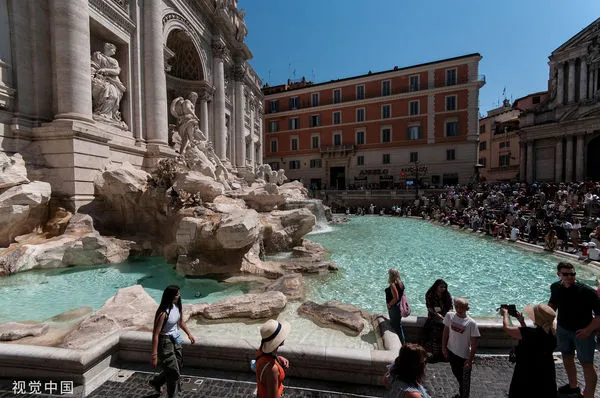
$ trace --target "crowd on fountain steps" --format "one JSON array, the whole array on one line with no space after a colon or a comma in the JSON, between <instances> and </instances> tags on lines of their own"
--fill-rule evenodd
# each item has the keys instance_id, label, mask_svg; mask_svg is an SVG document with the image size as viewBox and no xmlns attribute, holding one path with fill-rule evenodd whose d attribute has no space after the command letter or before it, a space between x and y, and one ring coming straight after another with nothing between
<instances>
[{"instance_id":1,"label":"crowd on fountain steps","mask_svg":"<svg viewBox=\"0 0 600 398\"><path fill-rule=\"evenodd\" d=\"M417 216L444 224L482 232L500 239L520 240L525 242L543 245L547 251L560 250L595 260L600 260L599 240L600 236L600 182L544 183L486 183L451 186L435 194L423 194L413 201L406 201L389 209L379 208L372 204L366 208L360 207L346 210L346 214L389 214L397 216Z\"/></svg>"}]
</instances>

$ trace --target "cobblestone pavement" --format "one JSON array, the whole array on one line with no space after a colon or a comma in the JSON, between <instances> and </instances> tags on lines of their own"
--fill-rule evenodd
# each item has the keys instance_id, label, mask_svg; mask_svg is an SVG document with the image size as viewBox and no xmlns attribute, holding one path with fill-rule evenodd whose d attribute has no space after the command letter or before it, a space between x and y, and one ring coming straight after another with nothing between
<instances>
[{"instance_id":1,"label":"cobblestone pavement","mask_svg":"<svg viewBox=\"0 0 600 398\"><path fill-rule=\"evenodd\" d=\"M223 371L202 369L193 369L186 372L182 380L183 391L182 398L202 397L215 398L231 398L254 397L255 389L254 375L250 373L236 373ZM485 398L506 397L513 369L506 356L478 356L472 371L471 398ZM383 387L368 386L355 384L291 378L286 378L285 398L327 398L382 397L385 391ZM148 381L153 375L149 368L142 365L133 365L123 364L119 371L88 396L92 398L160 398L148 385ZM452 398L458 391L458 386L452 374L448 363L433 363L427 365L426 379L424 385L433 398ZM0 380L0 398L11 397L64 397L81 395L81 387L76 387L74 395L24 394L14 394L11 389L13 380ZM559 386L567 383L560 355L556 358L557 382ZM579 373L579 380L583 381L582 369L578 367ZM600 365L600 355L596 355L596 366ZM596 397L600 398L600 391L596 391ZM161 396L166 398L166 392Z\"/></svg>"}]
</instances>

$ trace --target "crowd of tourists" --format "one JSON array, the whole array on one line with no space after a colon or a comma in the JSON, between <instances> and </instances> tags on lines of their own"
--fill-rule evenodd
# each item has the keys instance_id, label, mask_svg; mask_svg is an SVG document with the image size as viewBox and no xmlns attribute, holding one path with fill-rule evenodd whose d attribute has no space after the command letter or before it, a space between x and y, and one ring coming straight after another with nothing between
<instances>
[{"instance_id":1,"label":"crowd of tourists","mask_svg":"<svg viewBox=\"0 0 600 398\"><path fill-rule=\"evenodd\" d=\"M525 306L524 311L534 326L528 326L522 313L513 306L502 307L499 311L505 332L518 343L509 357L515 364L513 375L509 388L508 398L533 397L552 397L561 396L594 398L598 374L593 362L596 345L596 334L600 324L600 297L596 290L577 281L574 266L566 262L559 262L557 266L558 281L550 285L548 304ZM435 281L424 297L428 313L421 342L407 343L402 326L404 292L406 288L397 269L389 269L389 287L386 291L386 300L392 328L398 335L402 343L398 357L388 368L383 380L388 390L385 396L392 398L426 398L431 397L422 385L427 362L448 361L452 372L458 383L459 391L453 398L469 398L471 373L480 338L480 333L476 322L468 316L469 304L467 299L460 297L452 298L445 281L441 279ZM561 352L568 383L557 388L555 365L553 355L554 350ZM585 390L579 388L575 358L579 361L583 370ZM512 326L509 316L513 316L520 326Z\"/></svg>"},{"instance_id":2,"label":"crowd of tourists","mask_svg":"<svg viewBox=\"0 0 600 398\"><path fill-rule=\"evenodd\" d=\"M589 182L528 184L515 182L492 184L486 183L447 187L442 191L434 194L423 194L417 199L404 202L386 209L371 204L365 207L347 208L345 214L369 215L417 216L446 225L450 225L483 233L501 239L517 240L541 245L548 251L559 250L600 261L600 183Z\"/></svg>"}]
</instances>

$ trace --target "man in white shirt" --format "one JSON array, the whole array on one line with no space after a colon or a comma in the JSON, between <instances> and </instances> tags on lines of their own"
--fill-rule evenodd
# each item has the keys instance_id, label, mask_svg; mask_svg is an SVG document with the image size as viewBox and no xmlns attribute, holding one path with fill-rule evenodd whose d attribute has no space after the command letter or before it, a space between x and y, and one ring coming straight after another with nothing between
<instances>
[{"instance_id":1,"label":"man in white shirt","mask_svg":"<svg viewBox=\"0 0 600 398\"><path fill-rule=\"evenodd\" d=\"M450 362L452 372L459 384L459 393L458 397L465 398L469 397L470 379L470 374L472 365L478 345L480 335L476 322L465 313L469 310L469 303L466 298L456 297L454 300L454 307L457 312L448 312L444 319L444 328L442 344L442 351L444 355Z\"/></svg>"}]
</instances>

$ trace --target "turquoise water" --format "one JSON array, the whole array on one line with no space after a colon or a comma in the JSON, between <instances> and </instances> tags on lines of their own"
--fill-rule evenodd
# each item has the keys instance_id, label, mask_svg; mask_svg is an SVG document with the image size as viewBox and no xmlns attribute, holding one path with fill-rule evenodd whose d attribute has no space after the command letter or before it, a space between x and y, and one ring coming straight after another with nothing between
<instances>
[{"instance_id":1,"label":"turquoise water","mask_svg":"<svg viewBox=\"0 0 600 398\"><path fill-rule=\"evenodd\" d=\"M167 264L160 258L145 258L137 261L130 261L120 264L108 266L95 266L24 272L0 279L0 322L32 320L41 321L75 308L89 306L97 310L121 288L141 284L156 302L160 302L163 290L169 283L181 286L182 300L187 303L205 302L210 303L232 296L244 294L251 290L252 285L243 283L229 284L210 279L187 279L175 273L172 265Z\"/></svg>"},{"instance_id":2,"label":"turquoise water","mask_svg":"<svg viewBox=\"0 0 600 398\"><path fill-rule=\"evenodd\" d=\"M470 315L482 317L497 317L496 310L500 304L513 303L518 307L548 301L550 284L557 280L556 267L559 260L551 255L524 250L511 243L473 234L458 232L449 228L414 219L369 216L352 218L350 222L334 226L331 232L309 235L310 239L320 243L332 251L332 260L342 268L336 275L304 279L307 283L307 291L314 301L319 302L333 299L347 302L377 313L386 313L384 289L387 285L387 269L397 267L406 286L406 293L413 310L413 314L422 315L426 314L424 294L437 278L442 278L447 282L452 296L464 296L470 300ZM577 268L578 280L594 286L596 277L590 270Z\"/></svg>"},{"instance_id":3,"label":"turquoise water","mask_svg":"<svg viewBox=\"0 0 600 398\"><path fill-rule=\"evenodd\" d=\"M332 251L332 260L342 268L336 273L318 276L306 275L305 280L308 298L319 303L333 299L353 304L376 313L386 313L384 289L387 285L387 268L398 268L406 285L406 292L414 314L425 314L424 296L427 289L437 278L445 279L452 295L467 296L471 302L471 314L475 316L492 317L501 303L514 303L518 306L547 301L549 296L549 285L557 279L555 269L558 259L548 254L525 251L512 244L461 232L419 220L387 217L357 217L346 223L333 226L328 232L309 235L309 239L319 242ZM41 321L75 308L86 306L98 309L121 288L139 284L158 302L166 285L176 284L182 287L182 299L187 303L212 302L249 292L255 285L248 283L224 283L211 279L187 279L175 273L172 265L165 264L161 258L145 258L111 266L95 266L25 272L0 279L0 322L32 320ZM594 286L595 278L591 271L577 267L578 279Z\"/></svg>"}]
</instances>

